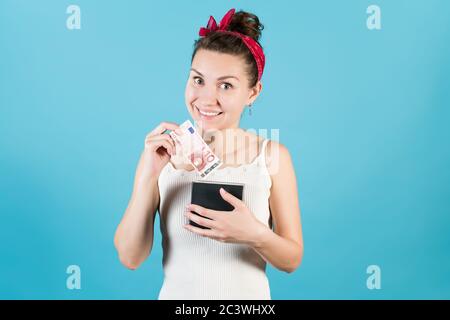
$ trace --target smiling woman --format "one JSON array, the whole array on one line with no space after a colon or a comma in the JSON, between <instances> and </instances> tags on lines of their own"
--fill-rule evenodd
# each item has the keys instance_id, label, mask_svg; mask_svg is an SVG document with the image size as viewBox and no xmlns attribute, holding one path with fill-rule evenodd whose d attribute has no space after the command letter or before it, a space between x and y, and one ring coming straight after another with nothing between
<instances>
[{"instance_id":1,"label":"smiling woman","mask_svg":"<svg viewBox=\"0 0 450 320\"><path fill-rule=\"evenodd\" d=\"M136 268L149 256L153 243L153 224L157 210L160 215L163 252L164 281L158 299L271 299L269 283L265 270L267 262L284 272L293 272L300 264L303 254L303 245L297 189L295 174L288 150L277 142L241 129L239 125L243 109L257 100L262 88L261 80L265 63L264 53L258 41L263 28L257 16L241 11L236 13L233 8L223 17L218 26L211 16L205 29L200 29L200 39L195 41L189 77L185 89L185 104L201 135L224 163L204 179L229 184L245 184L242 200L221 189L218 196L231 205L233 211L218 211L191 203L191 186L199 177L193 166L178 162L181 147L175 145L167 130L177 130L180 126L171 122L163 122L146 137L145 146L136 173L134 189L129 205L116 233L115 242L121 261L132 270Z\"/></svg>"},{"instance_id":2,"label":"smiling woman","mask_svg":"<svg viewBox=\"0 0 450 320\"><path fill-rule=\"evenodd\" d=\"M186 85L185 94L185 101L192 118L201 126L206 130L213 129L238 128L241 115L245 106L253 103L261 91L261 86L259 82L253 87L248 87L248 75L245 68L245 60L241 57L203 49L198 51L193 60L189 80Z\"/></svg>"},{"instance_id":3,"label":"smiling woman","mask_svg":"<svg viewBox=\"0 0 450 320\"><path fill-rule=\"evenodd\" d=\"M197 121L206 129L236 128L245 105L251 105L256 99L262 89L261 80L265 63L265 58L262 47L258 41L264 28L256 15L242 11L235 13L233 8L224 17L218 26L211 16L206 28L201 28L199 33L201 38L195 41L191 62L192 65L190 79L187 84L185 95L186 103L193 118ZM217 105L216 101L222 101L221 106Z\"/></svg>"}]
</instances>

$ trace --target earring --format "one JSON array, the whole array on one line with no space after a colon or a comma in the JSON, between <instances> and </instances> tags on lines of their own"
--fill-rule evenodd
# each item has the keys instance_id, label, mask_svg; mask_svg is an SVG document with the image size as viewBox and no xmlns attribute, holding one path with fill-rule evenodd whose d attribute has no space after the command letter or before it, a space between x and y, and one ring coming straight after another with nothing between
<instances>
[{"instance_id":1,"label":"earring","mask_svg":"<svg viewBox=\"0 0 450 320\"><path fill-rule=\"evenodd\" d=\"M248 106L249 112L249 116L253 115L252 114L252 108L251 110L252 105L251 102Z\"/></svg>"}]
</instances>

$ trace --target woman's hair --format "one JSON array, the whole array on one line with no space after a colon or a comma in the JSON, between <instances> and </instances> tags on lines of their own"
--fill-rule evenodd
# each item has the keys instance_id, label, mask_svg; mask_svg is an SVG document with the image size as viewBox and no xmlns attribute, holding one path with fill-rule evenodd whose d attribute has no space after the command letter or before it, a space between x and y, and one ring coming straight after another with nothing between
<instances>
[{"instance_id":1,"label":"woman's hair","mask_svg":"<svg viewBox=\"0 0 450 320\"><path fill-rule=\"evenodd\" d=\"M203 49L217 52L230 54L243 57L247 66L247 73L249 76L249 86L252 87L256 85L258 80L258 71L255 59L248 48L240 38L234 35L223 32L212 32L205 36L195 41L194 45L194 49L191 60L191 64L198 49ZM261 36L261 32L264 27L260 22L256 15L241 10L234 14L227 30L241 33L252 38L257 42Z\"/></svg>"}]
</instances>

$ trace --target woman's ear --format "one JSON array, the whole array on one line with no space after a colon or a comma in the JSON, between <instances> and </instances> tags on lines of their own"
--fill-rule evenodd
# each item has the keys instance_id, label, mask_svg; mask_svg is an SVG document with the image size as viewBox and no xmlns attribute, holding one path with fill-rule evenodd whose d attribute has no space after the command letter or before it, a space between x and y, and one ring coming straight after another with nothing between
<instances>
[{"instance_id":1,"label":"woman's ear","mask_svg":"<svg viewBox=\"0 0 450 320\"><path fill-rule=\"evenodd\" d=\"M247 105L252 104L253 104L256 99L259 95L262 89L262 85L261 81L258 81L256 85L250 89L250 94L249 96Z\"/></svg>"}]
</instances>

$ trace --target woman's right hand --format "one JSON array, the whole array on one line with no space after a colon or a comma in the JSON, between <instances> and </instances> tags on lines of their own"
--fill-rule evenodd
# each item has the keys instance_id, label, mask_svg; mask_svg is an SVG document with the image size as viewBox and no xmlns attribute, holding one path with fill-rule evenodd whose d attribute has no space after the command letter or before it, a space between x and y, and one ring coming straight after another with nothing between
<instances>
[{"instance_id":1,"label":"woman's right hand","mask_svg":"<svg viewBox=\"0 0 450 320\"><path fill-rule=\"evenodd\" d=\"M175 130L179 128L177 124L170 122L162 122L152 131L145 138L144 150L143 150L139 165L140 169L138 174L148 177L158 178L164 166L170 161L170 157L176 153L175 143L172 138L168 133L165 133L166 130Z\"/></svg>"}]
</instances>

